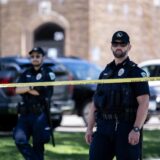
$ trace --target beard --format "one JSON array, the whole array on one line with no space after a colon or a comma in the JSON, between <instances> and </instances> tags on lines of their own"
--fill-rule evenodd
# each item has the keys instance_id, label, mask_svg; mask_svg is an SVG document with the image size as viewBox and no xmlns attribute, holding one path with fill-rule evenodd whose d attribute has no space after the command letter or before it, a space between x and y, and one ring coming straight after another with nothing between
<instances>
[{"instance_id":1,"label":"beard","mask_svg":"<svg viewBox=\"0 0 160 160\"><path fill-rule=\"evenodd\" d=\"M43 64L41 62L32 62L33 67L39 67Z\"/></svg>"},{"instance_id":2,"label":"beard","mask_svg":"<svg viewBox=\"0 0 160 160\"><path fill-rule=\"evenodd\" d=\"M42 65L40 64L35 64L32 66L36 67L40 67Z\"/></svg>"},{"instance_id":3,"label":"beard","mask_svg":"<svg viewBox=\"0 0 160 160\"><path fill-rule=\"evenodd\" d=\"M113 51L113 53L114 57L119 58L123 58L127 55L127 51L121 52L123 51Z\"/></svg>"}]
</instances>

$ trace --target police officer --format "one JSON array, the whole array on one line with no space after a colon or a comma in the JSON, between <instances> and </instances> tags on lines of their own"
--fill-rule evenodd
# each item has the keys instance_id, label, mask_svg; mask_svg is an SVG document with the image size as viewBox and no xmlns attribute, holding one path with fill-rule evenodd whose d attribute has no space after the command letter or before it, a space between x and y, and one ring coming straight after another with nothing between
<instances>
[{"instance_id":1,"label":"police officer","mask_svg":"<svg viewBox=\"0 0 160 160\"><path fill-rule=\"evenodd\" d=\"M141 144L142 140L142 128L147 115L148 110L149 98L149 88L147 82L136 82L132 83L123 83L103 84L99 84L93 99L94 101L89 113L87 130L85 136L86 142L90 145L89 160L112 160L115 155L118 160L137 160L141 159L141 152L142 148ZM131 48L130 39L127 33L123 31L118 31L113 34L111 45L111 49L113 53L114 57L113 61L107 65L100 75L99 79L129 78L143 77L147 74L142 70L133 62L128 58L128 53ZM93 128L96 121L96 130L93 135Z\"/></svg>"},{"instance_id":2,"label":"police officer","mask_svg":"<svg viewBox=\"0 0 160 160\"><path fill-rule=\"evenodd\" d=\"M43 87L44 86L36 87L28 86L30 87L18 87L16 88L16 92L17 94L21 94L23 101L19 106L19 114L20 114L18 122L13 132L13 136L17 147L20 152L26 160L43 160L44 158L44 144L48 142L49 142L51 133L51 128L50 128L47 120L46 109L46 100L50 100L51 97L53 93L53 86L49 86ZM50 68L44 66L43 63L44 58L45 54L42 48L38 47L37 48L33 48L29 53L31 62L32 63L32 67L26 70L20 77L18 82L35 82L54 81L55 79L55 75ZM29 140L32 135L32 145L30 145Z\"/></svg>"}]
</instances>

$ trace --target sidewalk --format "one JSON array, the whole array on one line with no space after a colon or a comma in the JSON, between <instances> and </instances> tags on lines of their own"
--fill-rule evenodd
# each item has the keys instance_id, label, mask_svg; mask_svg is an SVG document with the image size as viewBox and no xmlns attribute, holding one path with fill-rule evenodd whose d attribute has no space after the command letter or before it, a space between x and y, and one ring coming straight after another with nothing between
<instances>
[{"instance_id":1,"label":"sidewalk","mask_svg":"<svg viewBox=\"0 0 160 160\"><path fill-rule=\"evenodd\" d=\"M82 118L77 116L78 115L64 115L63 118L61 125L61 126L56 128L56 131L69 132L85 132L86 130L86 128L85 123L84 123ZM160 131L160 120L156 117L152 117L148 122L148 123L144 125L144 129L148 130L152 130L159 129Z\"/></svg>"},{"instance_id":2,"label":"sidewalk","mask_svg":"<svg viewBox=\"0 0 160 160\"><path fill-rule=\"evenodd\" d=\"M144 125L144 129L153 130L157 129L160 130L160 120L156 117L152 117L148 122L148 123Z\"/></svg>"}]
</instances>

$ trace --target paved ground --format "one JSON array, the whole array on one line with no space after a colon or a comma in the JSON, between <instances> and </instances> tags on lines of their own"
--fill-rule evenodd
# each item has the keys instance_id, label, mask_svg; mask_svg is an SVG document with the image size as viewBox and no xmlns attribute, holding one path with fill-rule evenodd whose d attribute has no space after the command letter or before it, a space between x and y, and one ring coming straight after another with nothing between
<instances>
[{"instance_id":1,"label":"paved ground","mask_svg":"<svg viewBox=\"0 0 160 160\"><path fill-rule=\"evenodd\" d=\"M62 117L64 118L63 119L60 127L57 128L56 131L63 131L68 132L66 131L73 132L85 132L86 130L85 124L84 123L81 117L79 117L76 115L66 115ZM144 129L148 129L151 130L156 129L160 129L160 120L156 117L154 117L150 119L147 124L144 125Z\"/></svg>"},{"instance_id":2,"label":"paved ground","mask_svg":"<svg viewBox=\"0 0 160 160\"><path fill-rule=\"evenodd\" d=\"M86 129L85 124L82 118L77 116L78 115L67 115L63 116L62 122L60 127L56 128L56 131L61 131L68 132L66 131L73 132L85 132Z\"/></svg>"},{"instance_id":3,"label":"paved ground","mask_svg":"<svg viewBox=\"0 0 160 160\"><path fill-rule=\"evenodd\" d=\"M64 115L63 118L61 125L61 126L56 128L56 131L67 132L84 132L86 131L86 127L84 122L82 118L77 116L78 115ZM156 117L154 117L150 119L148 123L144 125L144 129L148 129L151 130L156 129L160 129L160 120ZM11 132L0 132L0 136L4 136L11 135Z\"/></svg>"},{"instance_id":4,"label":"paved ground","mask_svg":"<svg viewBox=\"0 0 160 160\"><path fill-rule=\"evenodd\" d=\"M160 131L160 119L157 117L152 117L149 121L149 122L144 125L144 129L150 129L148 130L159 129Z\"/></svg>"}]
</instances>

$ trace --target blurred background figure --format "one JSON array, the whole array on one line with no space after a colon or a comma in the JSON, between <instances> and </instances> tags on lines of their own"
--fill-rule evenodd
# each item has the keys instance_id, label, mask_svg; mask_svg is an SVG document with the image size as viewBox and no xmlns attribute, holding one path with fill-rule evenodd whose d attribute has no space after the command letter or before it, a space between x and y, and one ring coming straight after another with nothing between
<instances>
[{"instance_id":1,"label":"blurred background figure","mask_svg":"<svg viewBox=\"0 0 160 160\"><path fill-rule=\"evenodd\" d=\"M23 101L19 104L18 108L19 112L20 115L16 126L13 132L13 136L17 147L23 156L26 160L43 160L44 158L44 144L48 142L53 131L50 125L51 125L48 119L50 118L48 114L50 99L53 93L53 87L51 86L47 86L35 87L29 86L27 87L17 87L16 89L16 93L21 95L23 99ZM20 77L18 82L24 83L27 82L37 82L54 81L55 79L55 75L50 68L44 67L43 64L44 55L45 55L44 51L40 48L33 48L29 53L32 65L33 65L32 68L27 69ZM31 135L32 137L32 141L33 145L30 145L29 142Z\"/></svg>"}]
</instances>

